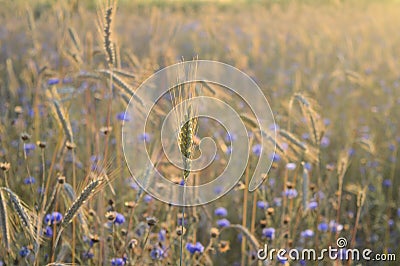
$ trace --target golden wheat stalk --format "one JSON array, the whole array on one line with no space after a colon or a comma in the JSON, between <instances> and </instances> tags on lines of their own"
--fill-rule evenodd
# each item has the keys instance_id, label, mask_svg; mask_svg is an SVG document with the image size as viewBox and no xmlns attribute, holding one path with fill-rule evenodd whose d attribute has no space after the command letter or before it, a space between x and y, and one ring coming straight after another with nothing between
<instances>
[{"instance_id":1,"label":"golden wheat stalk","mask_svg":"<svg viewBox=\"0 0 400 266\"><path fill-rule=\"evenodd\" d=\"M35 234L35 229L32 221L36 219L35 215L29 210L26 204L22 201L20 199L13 191L8 188L4 187L1 187L0 190L7 192L12 207L14 211L17 215L19 219L20 224L25 228L24 233L26 233L31 239L35 240L38 238Z\"/></svg>"},{"instance_id":2,"label":"golden wheat stalk","mask_svg":"<svg viewBox=\"0 0 400 266\"><path fill-rule=\"evenodd\" d=\"M65 227L70 223L77 213L78 211L81 207L90 197L94 195L96 191L105 180L102 176L93 180L84 188L80 194L75 200L65 214L63 220L61 224L61 227Z\"/></svg>"},{"instance_id":3,"label":"golden wheat stalk","mask_svg":"<svg viewBox=\"0 0 400 266\"><path fill-rule=\"evenodd\" d=\"M99 32L102 37L102 41L105 53L107 63L111 66L115 66L115 62L116 58L115 49L113 39L112 31L114 20L114 15L116 10L117 4L117 0L111 0L104 3L100 8L98 12L98 28Z\"/></svg>"}]
</instances>

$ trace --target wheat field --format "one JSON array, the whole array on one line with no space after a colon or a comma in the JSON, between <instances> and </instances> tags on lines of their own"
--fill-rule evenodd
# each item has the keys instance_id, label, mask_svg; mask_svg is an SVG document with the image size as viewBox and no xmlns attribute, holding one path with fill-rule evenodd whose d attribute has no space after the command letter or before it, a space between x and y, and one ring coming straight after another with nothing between
<instances>
[{"instance_id":1,"label":"wheat field","mask_svg":"<svg viewBox=\"0 0 400 266\"><path fill-rule=\"evenodd\" d=\"M18 0L0 2L0 265L376 265L397 265L395 261L371 261L342 258L315 261L282 259L262 262L257 259L257 252L265 243L274 248L320 249L336 245L339 237L347 239L346 249L371 249L374 254L395 254L400 260L400 154L400 6L398 1L138 1ZM131 176L147 173L130 173L125 161L122 137L122 124L136 119L125 114L126 106L140 84L159 70L170 65L194 59L213 60L232 65L250 76L264 92L275 119L277 153L271 154L272 166L261 186L254 192L248 192L249 179L259 156L259 144L252 138L247 168L238 185L224 196L206 205L184 208L159 201L144 191ZM195 156L197 137L214 136L218 150L215 164L204 173L194 174L172 170L164 157L157 157L158 119L148 125L149 134L127 137L147 143L152 156L160 160L159 168L172 182L193 184L213 179L225 166L230 153L230 135L211 121L193 119L195 111L189 109L180 111L190 121L181 129L178 146L187 157ZM223 98L231 103L239 101L234 96Z\"/></svg>"}]
</instances>

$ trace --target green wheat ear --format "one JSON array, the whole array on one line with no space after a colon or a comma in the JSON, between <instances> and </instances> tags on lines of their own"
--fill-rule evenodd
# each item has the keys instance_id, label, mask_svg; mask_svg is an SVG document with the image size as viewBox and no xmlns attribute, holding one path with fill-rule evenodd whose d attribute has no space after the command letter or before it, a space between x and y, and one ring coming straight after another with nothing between
<instances>
[{"instance_id":1,"label":"green wheat ear","mask_svg":"<svg viewBox=\"0 0 400 266\"><path fill-rule=\"evenodd\" d=\"M178 144L182 157L184 169L183 172L183 177L185 184L190 174L191 170L191 160L193 156L195 146L194 142L198 127L197 108L190 103L188 103L190 99L194 98L196 94L196 89L194 83L190 83L188 84L184 84L178 85L177 89L177 94L174 89L171 93L172 103L176 113L178 129ZM195 76L196 69L191 69L189 80Z\"/></svg>"}]
</instances>

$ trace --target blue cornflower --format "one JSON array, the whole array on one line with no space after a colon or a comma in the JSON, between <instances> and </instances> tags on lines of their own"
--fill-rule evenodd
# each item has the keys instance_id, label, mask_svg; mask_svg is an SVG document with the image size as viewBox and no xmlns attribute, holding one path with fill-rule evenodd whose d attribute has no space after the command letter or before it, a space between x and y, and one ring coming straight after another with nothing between
<instances>
[{"instance_id":1,"label":"blue cornflower","mask_svg":"<svg viewBox=\"0 0 400 266\"><path fill-rule=\"evenodd\" d=\"M275 234L275 229L271 227L267 228L264 228L262 231L263 236L265 236L267 238L272 240L273 238L274 240Z\"/></svg>"},{"instance_id":2,"label":"blue cornflower","mask_svg":"<svg viewBox=\"0 0 400 266\"><path fill-rule=\"evenodd\" d=\"M307 140L308 140L310 136L309 133L303 133L302 135L302 139Z\"/></svg>"},{"instance_id":3,"label":"blue cornflower","mask_svg":"<svg viewBox=\"0 0 400 266\"><path fill-rule=\"evenodd\" d=\"M53 231L51 227L50 226L46 226L45 229L44 233L46 237L52 237L53 235Z\"/></svg>"},{"instance_id":4,"label":"blue cornflower","mask_svg":"<svg viewBox=\"0 0 400 266\"><path fill-rule=\"evenodd\" d=\"M308 229L306 230L301 232L301 237L306 238L310 238L314 236L314 232L310 229Z\"/></svg>"},{"instance_id":5,"label":"blue cornflower","mask_svg":"<svg viewBox=\"0 0 400 266\"><path fill-rule=\"evenodd\" d=\"M196 252L200 253L204 252L204 246L199 242L195 243L197 244L189 243L186 244L186 249L192 254L196 253Z\"/></svg>"},{"instance_id":6,"label":"blue cornflower","mask_svg":"<svg viewBox=\"0 0 400 266\"><path fill-rule=\"evenodd\" d=\"M397 216L400 217L400 208L398 208L397 211Z\"/></svg>"},{"instance_id":7,"label":"blue cornflower","mask_svg":"<svg viewBox=\"0 0 400 266\"><path fill-rule=\"evenodd\" d=\"M223 186L217 186L214 188L214 192L216 195L221 194L223 188L221 187Z\"/></svg>"},{"instance_id":8,"label":"blue cornflower","mask_svg":"<svg viewBox=\"0 0 400 266\"><path fill-rule=\"evenodd\" d=\"M228 214L227 210L223 207L221 207L217 208L214 212L214 214L217 216L223 217L226 217Z\"/></svg>"},{"instance_id":9,"label":"blue cornflower","mask_svg":"<svg viewBox=\"0 0 400 266\"><path fill-rule=\"evenodd\" d=\"M237 139L237 138L236 134L232 133L227 133L225 137L225 141L227 142L231 142Z\"/></svg>"},{"instance_id":10,"label":"blue cornflower","mask_svg":"<svg viewBox=\"0 0 400 266\"><path fill-rule=\"evenodd\" d=\"M34 184L36 181L34 177L30 176L24 179L24 184Z\"/></svg>"},{"instance_id":11,"label":"blue cornflower","mask_svg":"<svg viewBox=\"0 0 400 266\"><path fill-rule=\"evenodd\" d=\"M385 181L384 179L382 183L384 187L389 187L393 184L392 183L390 179L385 179Z\"/></svg>"},{"instance_id":12,"label":"blue cornflower","mask_svg":"<svg viewBox=\"0 0 400 266\"><path fill-rule=\"evenodd\" d=\"M52 222L57 223L61 222L61 221L63 217L61 213L57 212L53 212L52 215Z\"/></svg>"},{"instance_id":13,"label":"blue cornflower","mask_svg":"<svg viewBox=\"0 0 400 266\"><path fill-rule=\"evenodd\" d=\"M355 153L355 149L354 148L350 148L348 151L348 154L350 157L354 155Z\"/></svg>"},{"instance_id":14,"label":"blue cornflower","mask_svg":"<svg viewBox=\"0 0 400 266\"><path fill-rule=\"evenodd\" d=\"M394 220L393 219L389 219L388 222L389 227L392 227L394 224Z\"/></svg>"},{"instance_id":15,"label":"blue cornflower","mask_svg":"<svg viewBox=\"0 0 400 266\"><path fill-rule=\"evenodd\" d=\"M325 148L329 146L330 144L330 139L328 137L324 136L323 138L322 136L321 142L321 144L320 142L322 148Z\"/></svg>"},{"instance_id":16,"label":"blue cornflower","mask_svg":"<svg viewBox=\"0 0 400 266\"><path fill-rule=\"evenodd\" d=\"M224 219L217 220L217 225L220 227L226 227L230 226L230 224L229 220L228 220L224 218Z\"/></svg>"},{"instance_id":17,"label":"blue cornflower","mask_svg":"<svg viewBox=\"0 0 400 266\"><path fill-rule=\"evenodd\" d=\"M183 225L187 225L188 222L186 218L180 217L179 216L177 222L178 226L182 226L182 222L185 224Z\"/></svg>"},{"instance_id":18,"label":"blue cornflower","mask_svg":"<svg viewBox=\"0 0 400 266\"><path fill-rule=\"evenodd\" d=\"M159 241L163 242L164 240L165 242L166 236L166 231L165 229L161 229L158 234L158 237Z\"/></svg>"},{"instance_id":19,"label":"blue cornflower","mask_svg":"<svg viewBox=\"0 0 400 266\"><path fill-rule=\"evenodd\" d=\"M282 198L278 197L276 197L272 200L274 200L274 205L278 207L280 207L282 204Z\"/></svg>"},{"instance_id":20,"label":"blue cornflower","mask_svg":"<svg viewBox=\"0 0 400 266\"><path fill-rule=\"evenodd\" d=\"M29 255L30 254L30 250L26 247L25 246L23 247L19 250L19 254L21 257L25 257Z\"/></svg>"},{"instance_id":21,"label":"blue cornflower","mask_svg":"<svg viewBox=\"0 0 400 266\"><path fill-rule=\"evenodd\" d=\"M26 143L25 145L24 143L24 148L25 152L29 153L31 151L35 150L36 146L34 143Z\"/></svg>"},{"instance_id":22,"label":"blue cornflower","mask_svg":"<svg viewBox=\"0 0 400 266\"><path fill-rule=\"evenodd\" d=\"M263 210L267 209L268 207L268 202L266 201L257 201L257 207Z\"/></svg>"},{"instance_id":23,"label":"blue cornflower","mask_svg":"<svg viewBox=\"0 0 400 266\"><path fill-rule=\"evenodd\" d=\"M151 202L153 198L149 195L145 195L144 197L144 201L147 203Z\"/></svg>"},{"instance_id":24,"label":"blue cornflower","mask_svg":"<svg viewBox=\"0 0 400 266\"><path fill-rule=\"evenodd\" d=\"M111 259L111 265L114 266L121 266L125 265L125 260L122 258L115 258Z\"/></svg>"},{"instance_id":25,"label":"blue cornflower","mask_svg":"<svg viewBox=\"0 0 400 266\"><path fill-rule=\"evenodd\" d=\"M333 232L335 233L340 231L343 230L343 225L341 224L336 223L336 221L332 220L329 222L329 226L332 233Z\"/></svg>"},{"instance_id":26,"label":"blue cornflower","mask_svg":"<svg viewBox=\"0 0 400 266\"><path fill-rule=\"evenodd\" d=\"M150 137L151 138L149 134L147 133L143 133L138 136L140 137L138 137L140 141L143 141L147 143L151 142L150 141Z\"/></svg>"},{"instance_id":27,"label":"blue cornflower","mask_svg":"<svg viewBox=\"0 0 400 266\"><path fill-rule=\"evenodd\" d=\"M139 188L138 184L134 181L130 180L132 179L130 177L128 182L129 182L130 189L131 188L135 190L139 190Z\"/></svg>"},{"instance_id":28,"label":"blue cornflower","mask_svg":"<svg viewBox=\"0 0 400 266\"><path fill-rule=\"evenodd\" d=\"M317 208L318 207L318 203L315 201L311 201L310 203L309 201L308 208L312 210L313 210Z\"/></svg>"},{"instance_id":29,"label":"blue cornflower","mask_svg":"<svg viewBox=\"0 0 400 266\"><path fill-rule=\"evenodd\" d=\"M125 222L125 218L122 214L118 213L117 212L114 222L114 224L118 224L119 225L124 223Z\"/></svg>"},{"instance_id":30,"label":"blue cornflower","mask_svg":"<svg viewBox=\"0 0 400 266\"><path fill-rule=\"evenodd\" d=\"M51 78L49 79L48 79L47 83L49 86L58 84L60 82L58 78Z\"/></svg>"},{"instance_id":31,"label":"blue cornflower","mask_svg":"<svg viewBox=\"0 0 400 266\"><path fill-rule=\"evenodd\" d=\"M274 162L279 162L281 159L280 155L276 153L273 153L270 158L272 158L270 159Z\"/></svg>"},{"instance_id":32,"label":"blue cornflower","mask_svg":"<svg viewBox=\"0 0 400 266\"><path fill-rule=\"evenodd\" d=\"M130 119L127 113L125 112L121 112L117 114L116 117L118 120L123 121L129 121Z\"/></svg>"},{"instance_id":33,"label":"blue cornflower","mask_svg":"<svg viewBox=\"0 0 400 266\"><path fill-rule=\"evenodd\" d=\"M155 247L151 250L150 255L153 260L158 260L162 258L164 252L161 248Z\"/></svg>"},{"instance_id":34,"label":"blue cornflower","mask_svg":"<svg viewBox=\"0 0 400 266\"><path fill-rule=\"evenodd\" d=\"M317 227L319 231L323 232L327 232L328 230L328 224L324 222L321 223L317 225L319 226Z\"/></svg>"},{"instance_id":35,"label":"blue cornflower","mask_svg":"<svg viewBox=\"0 0 400 266\"><path fill-rule=\"evenodd\" d=\"M252 147L252 151L256 156L260 156L262 151L262 146L259 144L257 144Z\"/></svg>"},{"instance_id":36,"label":"blue cornflower","mask_svg":"<svg viewBox=\"0 0 400 266\"><path fill-rule=\"evenodd\" d=\"M63 217L61 213L57 212L54 212L50 214L46 214L45 218L44 219L45 224L52 224L61 222L61 221Z\"/></svg>"},{"instance_id":37,"label":"blue cornflower","mask_svg":"<svg viewBox=\"0 0 400 266\"><path fill-rule=\"evenodd\" d=\"M285 189L284 194L284 195L290 199L297 197L298 193L297 194L297 190L292 188L293 189Z\"/></svg>"},{"instance_id":38,"label":"blue cornflower","mask_svg":"<svg viewBox=\"0 0 400 266\"><path fill-rule=\"evenodd\" d=\"M308 162L304 163L303 167L307 170L310 171L312 168L312 164Z\"/></svg>"}]
</instances>

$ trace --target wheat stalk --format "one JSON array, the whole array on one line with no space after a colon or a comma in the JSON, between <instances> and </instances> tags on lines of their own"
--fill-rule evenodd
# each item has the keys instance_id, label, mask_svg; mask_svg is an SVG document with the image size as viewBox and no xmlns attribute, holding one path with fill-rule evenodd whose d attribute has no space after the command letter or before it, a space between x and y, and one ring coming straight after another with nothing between
<instances>
[{"instance_id":1,"label":"wheat stalk","mask_svg":"<svg viewBox=\"0 0 400 266\"><path fill-rule=\"evenodd\" d=\"M4 199L3 191L0 191L0 225L2 232L2 240L7 250L11 249L10 248L10 234L9 229L8 216L6 203Z\"/></svg>"},{"instance_id":2,"label":"wheat stalk","mask_svg":"<svg viewBox=\"0 0 400 266\"><path fill-rule=\"evenodd\" d=\"M81 207L95 192L100 186L100 185L104 183L104 178L100 177L98 178L93 180L84 188L80 194L75 200L65 214L63 220L61 224L61 227L65 228L72 220L75 216L78 211Z\"/></svg>"},{"instance_id":3,"label":"wheat stalk","mask_svg":"<svg viewBox=\"0 0 400 266\"><path fill-rule=\"evenodd\" d=\"M0 188L0 189L6 191L9 196L10 201L14 211L15 211L18 217L21 224L26 230L23 232L27 232L29 237L31 237L31 239L36 239L35 231L33 226L32 219L34 216L26 206L14 192L8 188L4 187Z\"/></svg>"},{"instance_id":4,"label":"wheat stalk","mask_svg":"<svg viewBox=\"0 0 400 266\"><path fill-rule=\"evenodd\" d=\"M103 46L105 53L106 59L109 65L110 66L114 66L116 57L115 50L112 33L113 24L114 20L114 16L117 5L117 1L111 0L104 4L100 9L98 13L99 20L98 23L98 29L102 38Z\"/></svg>"}]
</instances>

